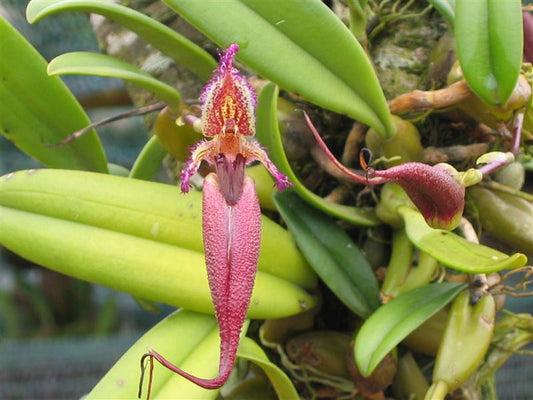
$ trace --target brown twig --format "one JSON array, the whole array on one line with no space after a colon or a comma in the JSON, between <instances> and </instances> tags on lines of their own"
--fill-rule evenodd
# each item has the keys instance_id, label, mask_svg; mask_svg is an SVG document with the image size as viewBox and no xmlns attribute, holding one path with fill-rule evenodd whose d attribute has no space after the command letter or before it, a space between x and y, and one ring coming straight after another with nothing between
<instances>
[{"instance_id":1,"label":"brown twig","mask_svg":"<svg viewBox=\"0 0 533 400\"><path fill-rule=\"evenodd\" d=\"M167 104L163 102L162 102L144 107L137 109L127 111L113 116L97 122L93 123L74 133L68 136L60 142L54 144L46 143L42 143L46 147L54 148L61 147L72 142L80 137L84 134L93 129L110 123L119 120L135 116L143 115L149 113L163 109Z\"/></svg>"}]
</instances>

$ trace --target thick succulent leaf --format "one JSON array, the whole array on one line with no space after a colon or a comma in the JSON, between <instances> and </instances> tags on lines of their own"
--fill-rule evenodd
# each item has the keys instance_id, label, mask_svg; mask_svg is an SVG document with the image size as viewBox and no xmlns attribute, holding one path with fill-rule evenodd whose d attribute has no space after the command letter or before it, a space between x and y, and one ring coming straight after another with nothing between
<instances>
[{"instance_id":1,"label":"thick succulent leaf","mask_svg":"<svg viewBox=\"0 0 533 400\"><path fill-rule=\"evenodd\" d=\"M349 30L321 0L294 1L232 0L205 3L194 0L163 0L172 8L219 45L224 48L236 42L241 48L238 58L260 74L276 83L286 90L297 93L317 105L349 116L373 127L384 136L390 136L392 132L389 110L375 74L367 55Z\"/></svg>"},{"instance_id":2,"label":"thick succulent leaf","mask_svg":"<svg viewBox=\"0 0 533 400\"><path fill-rule=\"evenodd\" d=\"M354 350L355 360L360 372L364 376L369 376L385 356L410 333L427 320L452 300L466 285L457 283L446 282L427 285L402 294L378 309L363 325L356 336Z\"/></svg>"},{"instance_id":3,"label":"thick succulent leaf","mask_svg":"<svg viewBox=\"0 0 533 400\"><path fill-rule=\"evenodd\" d=\"M66 137L90 124L91 122L73 95L58 77L51 77L46 74L47 63L31 45L4 19L0 15L0 47L1 51L0 68L0 133L15 144L19 148L46 166L57 168L79 169L103 172L107 172L107 165L102 146L94 129L79 139L65 146L53 147L46 145L58 143Z\"/></svg>"},{"instance_id":4,"label":"thick succulent leaf","mask_svg":"<svg viewBox=\"0 0 533 400\"><path fill-rule=\"evenodd\" d=\"M107 0L32 0L28 5L26 13L27 18L30 23L35 23L46 16L61 12L71 11L88 12L102 15L124 26L137 34L163 53L188 69L202 79L207 81L216 67L216 62L208 53L192 42L165 25L139 12Z\"/></svg>"},{"instance_id":5,"label":"thick succulent leaf","mask_svg":"<svg viewBox=\"0 0 533 400\"><path fill-rule=\"evenodd\" d=\"M510 256L489 247L471 242L451 232L440 229L433 229L428 226L419 212L403 205L398 210L404 221L407 234L415 246L427 253L448 267L468 273L489 273L509 269L519 268L526 264L527 258L524 254L516 253Z\"/></svg>"},{"instance_id":6,"label":"thick succulent leaf","mask_svg":"<svg viewBox=\"0 0 533 400\"><path fill-rule=\"evenodd\" d=\"M469 86L477 96L490 105L505 105L517 83L522 60L523 44L521 0L456 0L455 11L455 32L457 52L463 74Z\"/></svg>"},{"instance_id":7,"label":"thick succulent leaf","mask_svg":"<svg viewBox=\"0 0 533 400\"><path fill-rule=\"evenodd\" d=\"M274 197L277 206L285 222L293 234L300 249L314 270L343 303L356 314L367 319L379 305L379 291L377 281L369 264L354 242L350 238L343 229L332 220L314 208L308 205L294 193L287 191L283 193L276 193Z\"/></svg>"},{"instance_id":8,"label":"thick succulent leaf","mask_svg":"<svg viewBox=\"0 0 533 400\"><path fill-rule=\"evenodd\" d=\"M277 394L279 399L298 399L300 398L293 384L286 374L275 364L269 361L268 357L260 346L250 338L245 337L241 340L237 354L238 357L252 362L261 367L269 379Z\"/></svg>"},{"instance_id":9,"label":"thick succulent leaf","mask_svg":"<svg viewBox=\"0 0 533 400\"><path fill-rule=\"evenodd\" d=\"M358 225L369 226L375 226L382 223L376 216L372 208L359 208L342 205L325 201L324 199L308 190L299 180L291 168L284 151L279 128L277 116L277 109L278 87L270 82L261 91L258 98L257 117L256 127L257 131L256 136L260 143L268 149L272 160L283 173L287 175L290 181L294 186L294 190L308 203L330 215Z\"/></svg>"},{"instance_id":10,"label":"thick succulent leaf","mask_svg":"<svg viewBox=\"0 0 533 400\"><path fill-rule=\"evenodd\" d=\"M189 249L195 252L203 252L201 214L201 194L195 191L183 196L175 186L116 177L109 177L99 174L58 170L19 171L0 178L0 205L32 213L100 228ZM259 269L308 289L316 287L316 276L311 270L293 243L292 235L268 218L263 217L261 250L259 258Z\"/></svg>"},{"instance_id":11,"label":"thick succulent leaf","mask_svg":"<svg viewBox=\"0 0 533 400\"><path fill-rule=\"evenodd\" d=\"M207 281L201 236L201 194L194 192L182 197L177 188L167 185L94 173L56 170L38 170L11 174L0 178L0 244L28 259L43 266L78 278L110 287L144 299L158 301L203 312L213 312ZM312 287L317 280L292 244L288 233L268 219L263 218L263 249L270 249L261 258L249 314L253 318L274 318L297 313L314 305L314 299L299 285Z\"/></svg>"},{"instance_id":12,"label":"thick succulent leaf","mask_svg":"<svg viewBox=\"0 0 533 400\"><path fill-rule=\"evenodd\" d=\"M196 372L201 375L215 375L218 367L218 346L217 337L218 332L216 320L213 316L182 309L167 317L152 328L145 334L121 357L92 390L87 397L88 400L105 398L122 399L131 399L136 398L139 385L140 372L139 361L148 348L156 349L174 363L181 366L202 362L200 351L207 353L207 367L200 367ZM167 386L178 384L186 385L190 383L157 363L154 363L154 376L152 384L151 398L158 399ZM149 367L147 367L144 378L143 395L146 396L147 390ZM212 397L200 397L203 398L216 398L218 391L210 391L202 389L205 396L210 393Z\"/></svg>"},{"instance_id":13,"label":"thick succulent leaf","mask_svg":"<svg viewBox=\"0 0 533 400\"><path fill-rule=\"evenodd\" d=\"M127 81L155 94L159 98L167 103L171 107L177 108L182 100L177 90L153 77L149 74L134 66L128 63L104 54L85 52L71 52L59 56L50 61L47 71L49 75L62 75L67 74L90 75L118 78Z\"/></svg>"}]
</instances>

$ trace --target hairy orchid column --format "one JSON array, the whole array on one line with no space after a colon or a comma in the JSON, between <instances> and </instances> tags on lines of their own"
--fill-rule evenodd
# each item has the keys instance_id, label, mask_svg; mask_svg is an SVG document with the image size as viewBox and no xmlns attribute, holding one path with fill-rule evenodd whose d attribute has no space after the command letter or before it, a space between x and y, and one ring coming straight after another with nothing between
<instances>
[{"instance_id":1,"label":"hairy orchid column","mask_svg":"<svg viewBox=\"0 0 533 400\"><path fill-rule=\"evenodd\" d=\"M252 139L255 133L255 117L256 95L246 80L233 65L233 59L240 48L234 43L221 56L219 66L201 94L202 110L201 119L189 118L187 122L200 129L207 138L193 147L191 156L181 174L181 189L186 194L190 189L190 179L198 169L202 160L212 164L217 171L206 176L203 189L203 236L209 286L220 333L221 345L218 377L206 379L194 376L178 368L153 349L142 357L154 358L164 366L198 385L208 389L217 389L225 383L233 367L242 327L245 320L254 284L260 247L261 225L261 213L253 180L245 175L245 167L256 160L262 162L274 177L279 191L291 185L285 175L281 174L260 145Z\"/></svg>"}]
</instances>

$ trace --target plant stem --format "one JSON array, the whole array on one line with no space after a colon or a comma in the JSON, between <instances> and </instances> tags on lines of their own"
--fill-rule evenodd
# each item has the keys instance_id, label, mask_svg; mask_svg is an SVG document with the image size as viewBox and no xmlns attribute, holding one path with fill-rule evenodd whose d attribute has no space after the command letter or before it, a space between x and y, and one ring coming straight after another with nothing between
<instances>
[{"instance_id":1,"label":"plant stem","mask_svg":"<svg viewBox=\"0 0 533 400\"><path fill-rule=\"evenodd\" d=\"M433 383L427 392L424 400L444 400L446 395L448 391L448 385L443 381L438 381Z\"/></svg>"}]
</instances>

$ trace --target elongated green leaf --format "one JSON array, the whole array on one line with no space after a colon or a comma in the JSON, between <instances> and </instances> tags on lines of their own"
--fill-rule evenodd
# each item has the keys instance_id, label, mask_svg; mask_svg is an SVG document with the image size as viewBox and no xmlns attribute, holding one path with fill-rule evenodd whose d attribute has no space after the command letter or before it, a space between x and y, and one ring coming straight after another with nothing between
<instances>
[{"instance_id":1,"label":"elongated green leaf","mask_svg":"<svg viewBox=\"0 0 533 400\"><path fill-rule=\"evenodd\" d=\"M0 179L0 244L28 259L43 266L78 278L110 287L144 299L158 301L203 312L213 312L207 281L201 235L201 194L194 192L182 197L176 187L133 179L76 171L48 170L12 173ZM249 315L256 318L275 318L300 312L314 305L314 299L299 285L312 287L317 279L292 244L290 234L264 217L262 241L263 247Z\"/></svg>"},{"instance_id":2,"label":"elongated green leaf","mask_svg":"<svg viewBox=\"0 0 533 400\"><path fill-rule=\"evenodd\" d=\"M181 101L180 95L176 89L158 80L147 73L128 63L107 55L87 52L71 52L59 56L50 61L47 71L49 75L77 74L80 75L92 75L118 78L128 81L145 89L153 93L162 100L172 107L178 107Z\"/></svg>"},{"instance_id":3,"label":"elongated green leaf","mask_svg":"<svg viewBox=\"0 0 533 400\"><path fill-rule=\"evenodd\" d=\"M136 179L149 180L156 174L167 152L162 148L157 136L153 135L148 141L143 148L135 161L128 177Z\"/></svg>"},{"instance_id":4,"label":"elongated green leaf","mask_svg":"<svg viewBox=\"0 0 533 400\"><path fill-rule=\"evenodd\" d=\"M141 13L107 0L32 0L28 5L26 13L27 18L30 23L35 23L46 16L61 12L72 11L88 12L102 15L120 24L136 33L166 55L187 68L203 80L208 80L216 66L216 62L208 53L192 42L168 27Z\"/></svg>"},{"instance_id":5,"label":"elongated green leaf","mask_svg":"<svg viewBox=\"0 0 533 400\"><path fill-rule=\"evenodd\" d=\"M207 3L194 0L163 0L202 32L222 47L235 43L241 46L238 58L259 73L289 91L297 93L316 104L359 120L371 126L386 137L392 135L390 114L376 76L366 54L352 34L327 6L321 0L292 1L236 0L216 1Z\"/></svg>"},{"instance_id":6,"label":"elongated green leaf","mask_svg":"<svg viewBox=\"0 0 533 400\"><path fill-rule=\"evenodd\" d=\"M291 182L294 186L294 190L305 200L317 208L333 216L358 225L369 226L375 226L382 223L376 216L373 209L369 208L357 208L328 202L310 191L300 182L292 170L283 149L277 118L277 108L278 88L275 84L268 83L262 90L259 95L257 111L257 122L256 126L257 132L257 139L269 150L272 160L282 172L286 174Z\"/></svg>"},{"instance_id":7,"label":"elongated green leaf","mask_svg":"<svg viewBox=\"0 0 533 400\"><path fill-rule=\"evenodd\" d=\"M261 367L270 380L277 394L279 399L294 399L296 400L300 398L290 379L287 376L280 368L270 361L264 351L258 344L248 337L244 337L240 342L237 354L238 357L245 359L254 363Z\"/></svg>"},{"instance_id":8,"label":"elongated green leaf","mask_svg":"<svg viewBox=\"0 0 533 400\"><path fill-rule=\"evenodd\" d=\"M177 365L184 368L187 363L202 361L196 351L200 349L206 350L211 355L207 354L209 366L196 371L200 375L216 375L218 364L218 346L216 338L218 332L216 319L211 315L204 314L182 309L164 319L146 333L123 355L92 390L88 396L88 400L108 398L119 399L132 399L137 397L140 375L140 359L149 347L154 349ZM155 363L151 397L155 399L161 398L160 393L164 391L166 386L175 381L179 384L184 379ZM147 395L148 373L149 366L146 371L143 388L143 395ZM216 398L218 391L204 391L209 392ZM177 396L177 391L173 396Z\"/></svg>"},{"instance_id":9,"label":"elongated green leaf","mask_svg":"<svg viewBox=\"0 0 533 400\"><path fill-rule=\"evenodd\" d=\"M103 172L107 172L107 166L101 143L93 129L79 139L65 146L54 148L46 145L58 143L67 136L85 127L91 123L82 108L61 80L57 77L51 77L46 74L46 62L24 38L0 16L0 133L15 144L19 148L45 165L56 168L80 169Z\"/></svg>"},{"instance_id":10,"label":"elongated green leaf","mask_svg":"<svg viewBox=\"0 0 533 400\"><path fill-rule=\"evenodd\" d=\"M277 206L285 222L294 235L296 242L311 266L338 298L356 314L364 318L368 317L379 304L378 284L370 266L358 248L344 231L335 222L304 202L294 193L288 191L282 194L276 193L274 197Z\"/></svg>"},{"instance_id":11,"label":"elongated green leaf","mask_svg":"<svg viewBox=\"0 0 533 400\"><path fill-rule=\"evenodd\" d=\"M509 98L517 82L522 60L523 42L521 4L520 0L456 0L455 13L455 32L458 56L464 76L469 86L477 96L490 105L504 105Z\"/></svg>"},{"instance_id":12,"label":"elongated green leaf","mask_svg":"<svg viewBox=\"0 0 533 400\"><path fill-rule=\"evenodd\" d=\"M58 170L19 171L0 178L0 205L36 214L96 227L192 250L199 253L203 252L201 214L201 193L194 192L184 195L174 186L116 177L108 177L98 174ZM308 289L316 287L316 277L294 245L292 235L265 216L262 220L262 240L258 265L259 269Z\"/></svg>"},{"instance_id":13,"label":"elongated green leaf","mask_svg":"<svg viewBox=\"0 0 533 400\"><path fill-rule=\"evenodd\" d=\"M356 364L364 377L370 375L376 367L387 354L410 333L452 300L467 284L446 282L427 285L403 294L397 297L377 310L363 325L356 336L354 351Z\"/></svg>"},{"instance_id":14,"label":"elongated green leaf","mask_svg":"<svg viewBox=\"0 0 533 400\"><path fill-rule=\"evenodd\" d=\"M434 229L429 227L424 220L421 214L417 211L405 206L400 206L398 211L404 220L407 235L414 245L430 255L448 267L469 273L487 273L499 271L505 269L511 269L520 267L525 265L527 261L527 257L523 254L519 253L509 256L489 247L470 242L463 238L451 232L439 229Z\"/></svg>"}]
</instances>

